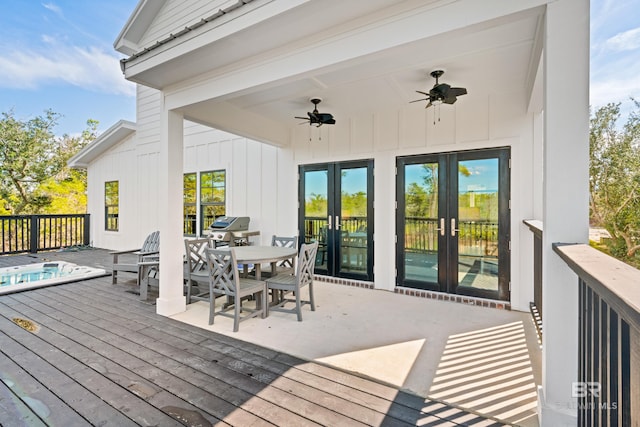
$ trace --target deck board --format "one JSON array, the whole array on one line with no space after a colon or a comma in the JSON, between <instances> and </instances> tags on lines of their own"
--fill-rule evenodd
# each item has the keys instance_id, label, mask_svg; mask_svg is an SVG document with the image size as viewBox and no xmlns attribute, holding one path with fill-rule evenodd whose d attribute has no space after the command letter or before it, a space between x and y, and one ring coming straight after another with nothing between
<instances>
[{"instance_id":1,"label":"deck board","mask_svg":"<svg viewBox=\"0 0 640 427\"><path fill-rule=\"evenodd\" d=\"M474 414L403 392L385 384L156 315L154 305L140 301L129 279L112 286L109 276L0 296L0 425L280 425L284 426L325 425L373 425L396 426L419 425L501 425ZM91 250L74 253L66 252L0 257L0 266L60 260L109 268L110 258L107 251ZM34 321L40 329L29 332L12 322L14 316Z\"/></svg>"},{"instance_id":2,"label":"deck board","mask_svg":"<svg viewBox=\"0 0 640 427\"><path fill-rule=\"evenodd\" d=\"M248 399L253 395L258 393L262 400L267 400L276 405L285 405L291 410L324 425L363 425L358 420L364 419L365 423L377 414L366 415L368 408L356 407L347 412L340 407L348 403L343 399L337 399L333 406L329 404L334 396L317 392L310 397L304 386L292 383L279 387L272 382L278 378L273 375L266 375L259 370L236 360L228 362L236 364L236 370L222 368L219 363L211 363L205 354L200 357L191 352L180 349L184 347L193 347L193 344L182 340L178 337L171 337L171 342L166 342L164 331L156 330L155 336L146 335L139 330L133 331L99 315L99 319L89 321L96 328L92 330L92 335L121 347L133 347L133 353L143 355L144 359L155 366L163 366L166 371L203 389L218 388L229 394L231 390L245 391L229 403L237 404ZM57 309L80 319L86 316L83 310L74 307L71 302L65 305L64 298L56 288L50 288L40 297L41 303L45 300L55 301ZM261 415L265 417L277 412L275 408L264 405L266 409ZM93 313L101 314L99 308L86 308ZM356 416L357 420L344 415L344 411ZM69 318L65 323L71 323L75 319ZM189 368L193 365L198 366L197 370ZM319 400L322 404L315 403L311 400ZM208 382L215 382L210 388ZM285 387L289 389L288 393L283 391ZM377 422L375 418L370 423Z\"/></svg>"}]
</instances>

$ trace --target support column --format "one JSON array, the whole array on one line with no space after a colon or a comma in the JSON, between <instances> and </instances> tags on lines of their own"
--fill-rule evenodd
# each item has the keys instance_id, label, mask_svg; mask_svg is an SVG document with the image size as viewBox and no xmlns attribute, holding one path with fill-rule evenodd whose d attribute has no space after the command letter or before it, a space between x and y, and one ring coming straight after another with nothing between
<instances>
[{"instance_id":1,"label":"support column","mask_svg":"<svg viewBox=\"0 0 640 427\"><path fill-rule=\"evenodd\" d=\"M589 98L589 0L560 0L547 4L544 52L545 85L544 90L543 221L543 291L544 325L542 363L542 387L539 391L539 413L542 426L554 426L577 425L576 399L572 397L572 383L577 380L578 292L577 277L552 250L552 243L588 243Z\"/></svg>"},{"instance_id":2,"label":"support column","mask_svg":"<svg viewBox=\"0 0 640 427\"><path fill-rule=\"evenodd\" d=\"M159 201L160 254L160 268L159 297L157 301L156 310L159 315L169 316L186 310L186 303L183 294L183 257L184 247L182 222L183 214L183 114L166 110L163 100L161 112L160 129L159 192Z\"/></svg>"}]
</instances>

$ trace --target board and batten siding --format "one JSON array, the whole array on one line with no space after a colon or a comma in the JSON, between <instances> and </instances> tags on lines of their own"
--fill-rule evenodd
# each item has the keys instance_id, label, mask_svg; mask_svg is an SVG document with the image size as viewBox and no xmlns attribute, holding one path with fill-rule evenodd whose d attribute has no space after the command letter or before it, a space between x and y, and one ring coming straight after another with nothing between
<instances>
[{"instance_id":1,"label":"board and batten siding","mask_svg":"<svg viewBox=\"0 0 640 427\"><path fill-rule=\"evenodd\" d=\"M269 244L271 234L292 235L297 232L297 169L298 165L374 158L375 175L374 179L375 237L374 270L376 288L392 290L395 284L395 161L397 156L509 146L512 154L511 188L525 191L512 191L511 229L512 249L511 255L512 305L514 309L526 310L532 298L532 275L527 267L531 251L529 233L522 225L522 219L534 217L540 193L534 189L537 176L541 174L541 165L532 159L539 158L540 140L534 124L540 120L535 114L526 112L525 94L482 95L477 93L452 106L442 106L439 112L412 104L398 110L382 111L351 117L336 117L337 125L318 128L293 124L291 128L291 147L278 148L187 121L184 125L184 173L224 169L227 173L227 214L231 216L251 216L250 228L261 231L260 243ZM160 96L157 90L146 88L138 88L138 128L134 150L119 154L130 158L120 161L112 159L114 150L92 165L90 194L95 194L95 185L104 186L104 172L95 175L94 171L109 169L103 163L116 164L123 183L135 182L133 196L123 192L121 199L121 231L114 233L104 232L103 219L94 220L96 246L112 249L125 249L139 246L146 235L158 226L158 156ZM103 212L103 200L91 200L91 212ZM96 176L100 176L101 182L95 184Z\"/></svg>"},{"instance_id":2,"label":"board and batten siding","mask_svg":"<svg viewBox=\"0 0 640 427\"><path fill-rule=\"evenodd\" d=\"M138 86L137 105L137 130L135 135L112 148L89 166L89 212L93 214L92 229L93 246L117 250L136 248L141 245L145 237L159 226L158 214L159 176L159 138L160 92L154 89ZM297 194L296 173L291 152L197 124L185 120L184 129L184 173L201 172L222 169L226 170L226 211L229 216L251 216L250 228L261 231L260 241L269 245L273 234L292 235L296 234ZM117 232L104 231L104 182L117 179L120 183L120 226Z\"/></svg>"},{"instance_id":3,"label":"board and batten siding","mask_svg":"<svg viewBox=\"0 0 640 427\"><path fill-rule=\"evenodd\" d=\"M542 142L533 124L541 122L538 115L527 111L526 93L485 94L474 92L474 97L465 97L454 105L426 109L414 103L398 110L381 111L352 117L336 117L336 126L296 126L291 128L292 149L295 165L363 159L374 159L374 225L375 235L374 272L376 288L393 290L395 283L395 213L396 190L395 162L397 156L458 151L487 148L510 147L512 160L511 177L511 254L512 308L526 311L533 296L532 273L529 265L532 258L530 233L522 223L523 219L532 218L541 202L541 193L534 187L542 174L540 154Z\"/></svg>"},{"instance_id":4,"label":"board and batten siding","mask_svg":"<svg viewBox=\"0 0 640 427\"><path fill-rule=\"evenodd\" d=\"M114 181L119 181L119 218L127 217L138 214L134 203L138 194L136 183L136 175L131 173L136 170L136 144L135 133L119 143L101 156L88 167L88 211L91 215L91 244L96 247L107 248L129 249L134 248L142 243L136 243L132 246L128 246L128 236L137 234L134 223L130 221L119 221L119 231L105 231L105 182Z\"/></svg>"},{"instance_id":5,"label":"board and batten siding","mask_svg":"<svg viewBox=\"0 0 640 427\"><path fill-rule=\"evenodd\" d=\"M295 169L290 151L281 149L221 131L211 129L185 120L185 136L184 169L185 173L224 169L226 173L226 208L228 216L247 216L251 217L250 230L260 230L261 236L257 240L265 244L270 244L272 234L291 235L296 234L297 194L297 183L295 179Z\"/></svg>"}]
</instances>

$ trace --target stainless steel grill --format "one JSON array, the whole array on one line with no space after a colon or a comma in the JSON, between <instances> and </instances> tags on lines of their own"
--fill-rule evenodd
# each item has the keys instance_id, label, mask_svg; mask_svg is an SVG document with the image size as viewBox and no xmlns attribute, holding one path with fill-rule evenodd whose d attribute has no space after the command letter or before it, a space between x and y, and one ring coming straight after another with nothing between
<instances>
[{"instance_id":1,"label":"stainless steel grill","mask_svg":"<svg viewBox=\"0 0 640 427\"><path fill-rule=\"evenodd\" d=\"M248 244L248 237L251 235L256 235L260 232L247 232L251 217L225 217L227 216L218 218L209 228L209 235L216 243L216 247L221 246L238 246Z\"/></svg>"}]
</instances>

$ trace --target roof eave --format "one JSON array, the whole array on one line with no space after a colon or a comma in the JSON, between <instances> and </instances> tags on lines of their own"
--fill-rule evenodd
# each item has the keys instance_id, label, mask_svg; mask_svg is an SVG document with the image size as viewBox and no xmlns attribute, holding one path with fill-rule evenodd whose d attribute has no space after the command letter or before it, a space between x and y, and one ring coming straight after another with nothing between
<instances>
[{"instance_id":1,"label":"roof eave","mask_svg":"<svg viewBox=\"0 0 640 427\"><path fill-rule=\"evenodd\" d=\"M136 124L126 120L120 120L104 132L97 138L68 160L67 165L72 168L83 169L88 167L92 161L115 145L136 132Z\"/></svg>"},{"instance_id":2,"label":"roof eave","mask_svg":"<svg viewBox=\"0 0 640 427\"><path fill-rule=\"evenodd\" d=\"M140 41L160 10L166 2L166 0L140 0L113 44L115 50L126 55L132 55L141 50Z\"/></svg>"}]
</instances>

